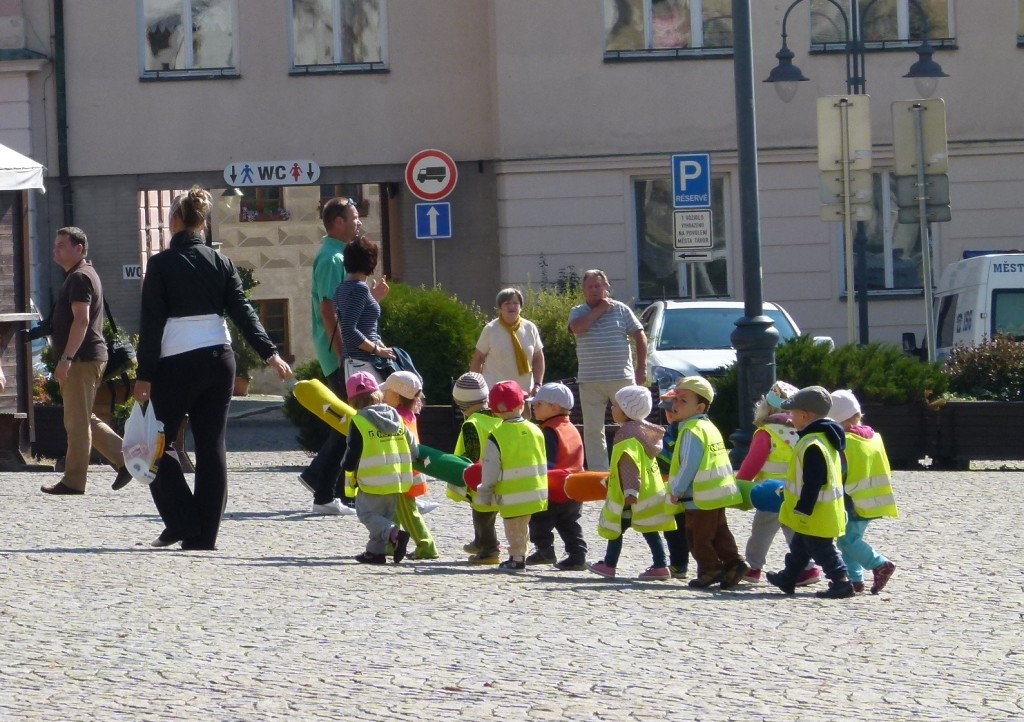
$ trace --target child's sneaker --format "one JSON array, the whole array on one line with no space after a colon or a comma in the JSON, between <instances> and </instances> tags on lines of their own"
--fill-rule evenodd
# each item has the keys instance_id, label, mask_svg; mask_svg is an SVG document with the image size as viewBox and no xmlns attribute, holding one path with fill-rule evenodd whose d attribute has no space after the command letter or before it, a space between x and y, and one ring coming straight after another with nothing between
<instances>
[{"instance_id":1,"label":"child's sneaker","mask_svg":"<svg viewBox=\"0 0 1024 722\"><path fill-rule=\"evenodd\" d=\"M888 581L895 571L896 566L892 561L888 561L883 564L873 569L873 582L871 589L871 594L878 594L886 585Z\"/></svg>"},{"instance_id":2,"label":"child's sneaker","mask_svg":"<svg viewBox=\"0 0 1024 722\"><path fill-rule=\"evenodd\" d=\"M552 565L556 563L557 559L554 550L550 550L544 551L538 550L525 558L525 563L528 565Z\"/></svg>"},{"instance_id":3,"label":"child's sneaker","mask_svg":"<svg viewBox=\"0 0 1024 722\"><path fill-rule=\"evenodd\" d=\"M643 572L638 575L638 579L643 580L667 580L671 579L671 573L668 567L663 566L659 567L651 566Z\"/></svg>"},{"instance_id":4,"label":"child's sneaker","mask_svg":"<svg viewBox=\"0 0 1024 722\"><path fill-rule=\"evenodd\" d=\"M570 555L554 564L557 568L563 571L586 571L587 569L585 558L579 557L574 557Z\"/></svg>"},{"instance_id":5,"label":"child's sneaker","mask_svg":"<svg viewBox=\"0 0 1024 722\"><path fill-rule=\"evenodd\" d=\"M688 572L686 568L677 566L671 566L670 564L669 569L672 579L684 579L688 577Z\"/></svg>"},{"instance_id":6,"label":"child's sneaker","mask_svg":"<svg viewBox=\"0 0 1024 722\"><path fill-rule=\"evenodd\" d=\"M741 581L747 584L762 584L762 569L749 569L744 575Z\"/></svg>"},{"instance_id":7,"label":"child's sneaker","mask_svg":"<svg viewBox=\"0 0 1024 722\"><path fill-rule=\"evenodd\" d=\"M466 553L471 555L479 553L480 549L476 542L471 542L464 545L463 549Z\"/></svg>"},{"instance_id":8,"label":"child's sneaker","mask_svg":"<svg viewBox=\"0 0 1024 722\"><path fill-rule=\"evenodd\" d=\"M365 551L355 557L356 561L363 564L383 565L387 563L387 558L385 554L378 554Z\"/></svg>"},{"instance_id":9,"label":"child's sneaker","mask_svg":"<svg viewBox=\"0 0 1024 722\"><path fill-rule=\"evenodd\" d=\"M473 554L469 556L468 561L470 564L479 565L498 565L501 561L498 551L490 554Z\"/></svg>"},{"instance_id":10,"label":"child's sneaker","mask_svg":"<svg viewBox=\"0 0 1024 722\"><path fill-rule=\"evenodd\" d=\"M587 568L591 572L606 578L614 578L616 574L615 568L608 566L603 560L601 561L589 564Z\"/></svg>"},{"instance_id":11,"label":"child's sneaker","mask_svg":"<svg viewBox=\"0 0 1024 722\"><path fill-rule=\"evenodd\" d=\"M733 588L739 584L750 568L748 564L742 559L737 559L729 565L724 570L720 587L722 590Z\"/></svg>"},{"instance_id":12,"label":"child's sneaker","mask_svg":"<svg viewBox=\"0 0 1024 722\"><path fill-rule=\"evenodd\" d=\"M827 589L815 592L815 596L819 598L830 599L838 599L847 598L855 596L855 589L852 583L848 581L830 582Z\"/></svg>"},{"instance_id":13,"label":"child's sneaker","mask_svg":"<svg viewBox=\"0 0 1024 722\"><path fill-rule=\"evenodd\" d=\"M398 529L397 533L393 536L391 540L393 547L393 558L395 564L399 563L406 557L410 540L410 535L406 530Z\"/></svg>"},{"instance_id":14,"label":"child's sneaker","mask_svg":"<svg viewBox=\"0 0 1024 722\"><path fill-rule=\"evenodd\" d=\"M803 571L795 582L796 587L812 585L820 582L823 578L821 567L815 566Z\"/></svg>"},{"instance_id":15,"label":"child's sneaker","mask_svg":"<svg viewBox=\"0 0 1024 722\"><path fill-rule=\"evenodd\" d=\"M701 575L689 581L688 587L698 589L706 589L721 583L724 575L723 569L713 574L707 574Z\"/></svg>"},{"instance_id":16,"label":"child's sneaker","mask_svg":"<svg viewBox=\"0 0 1024 722\"><path fill-rule=\"evenodd\" d=\"M498 569L503 571L514 572L522 571L526 569L525 561L516 561L511 558L502 562L498 565Z\"/></svg>"},{"instance_id":17,"label":"child's sneaker","mask_svg":"<svg viewBox=\"0 0 1024 722\"><path fill-rule=\"evenodd\" d=\"M769 572L765 576L768 583L776 587L786 594L791 596L795 594L795 584L783 577L781 573L773 573Z\"/></svg>"},{"instance_id":18,"label":"child's sneaker","mask_svg":"<svg viewBox=\"0 0 1024 722\"><path fill-rule=\"evenodd\" d=\"M851 583L854 589L855 593L862 594L865 590L865 585L863 581L852 581Z\"/></svg>"}]
</instances>

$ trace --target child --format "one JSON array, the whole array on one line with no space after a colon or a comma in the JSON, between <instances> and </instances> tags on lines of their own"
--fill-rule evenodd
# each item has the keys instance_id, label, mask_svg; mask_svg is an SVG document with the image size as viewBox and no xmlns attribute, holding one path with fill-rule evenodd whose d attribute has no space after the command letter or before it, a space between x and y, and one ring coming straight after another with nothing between
<instances>
[{"instance_id":1,"label":"child","mask_svg":"<svg viewBox=\"0 0 1024 722\"><path fill-rule=\"evenodd\" d=\"M582 513L582 503L569 499L565 492L565 481L568 475L583 471L584 451L581 435L568 417L575 402L571 390L561 383L547 383L542 386L531 400L533 417L541 428L545 442L548 474L548 509L532 515L529 524L530 540L537 550L525 559L527 564L552 564L564 571L581 571L586 569L587 547L579 521ZM557 531L566 549L566 557L556 562L553 529Z\"/></svg>"},{"instance_id":2,"label":"child","mask_svg":"<svg viewBox=\"0 0 1024 722\"><path fill-rule=\"evenodd\" d=\"M416 414L422 403L422 382L416 374L408 371L395 371L385 381L382 388L384 403L396 409L418 445L419 441ZM429 530L426 526L420 510L416 496L425 493L425 482L417 484L414 480L414 489L407 490L415 495L406 492L399 498L396 514L399 524L409 532L416 545L413 555L415 559L437 559L439 555L434 541Z\"/></svg>"},{"instance_id":3,"label":"child","mask_svg":"<svg viewBox=\"0 0 1024 722\"><path fill-rule=\"evenodd\" d=\"M455 455L462 456L473 462L478 462L482 454L482 447L501 420L492 414L487 407L489 390L483 375L470 371L457 379L452 392L453 398L465 418L454 451ZM463 547L469 555L470 564L500 564L500 546L496 532L497 507L481 505L477 500L475 492L468 486L456 486L449 483L446 496L456 501L467 501L472 505L473 541Z\"/></svg>"},{"instance_id":4,"label":"child","mask_svg":"<svg viewBox=\"0 0 1024 722\"><path fill-rule=\"evenodd\" d=\"M758 483L768 480L785 480L798 438L789 413L781 410L781 402L799 391L796 387L784 381L777 381L755 406L754 419L755 431L752 437L748 452L736 475L736 479ZM745 556L750 569L743 578L743 582L753 584L761 583L762 569L772 542L780 527L778 512L755 510L749 539L746 545ZM796 587L818 583L822 578L821 569L811 562L796 582ZM783 532L788 544L793 532L785 527Z\"/></svg>"},{"instance_id":5,"label":"child","mask_svg":"<svg viewBox=\"0 0 1024 722\"><path fill-rule=\"evenodd\" d=\"M642 534L652 554L652 565L638 576L644 580L669 580L672 576L666 564L665 550L659 532L674 529L675 523L667 504L667 493L655 459L662 446L663 428L645 421L652 408L651 393L643 386L629 385L616 392L612 406L612 417L621 426L615 434L611 457L606 499L601 514L598 532L608 543L604 560L589 564L588 569L599 576L614 578L622 547L623 532L631 527Z\"/></svg>"},{"instance_id":6,"label":"child","mask_svg":"<svg viewBox=\"0 0 1024 722\"><path fill-rule=\"evenodd\" d=\"M412 460L418 453L416 441L395 410L382 402L383 396L374 377L364 372L356 372L346 381L348 401L358 412L351 423L346 452L342 462L342 470L353 473L359 492L356 497L356 510L359 521L368 529L370 537L364 552L355 557L358 562L366 564L386 564L386 545L392 544L394 562L399 563L406 556L410 535L393 523L398 502L412 485ZM363 464L364 459L374 461Z\"/></svg>"},{"instance_id":7,"label":"child","mask_svg":"<svg viewBox=\"0 0 1024 722\"><path fill-rule=\"evenodd\" d=\"M780 514L780 522L794 531L783 571L766 574L767 581L789 595L794 594L797 580L811 558L820 564L830 581L828 589L816 593L817 597L834 599L851 597L856 593L847 576L847 569L834 544L834 540L845 532L846 516L844 508L841 460L845 445L845 435L841 426L827 417L833 404L828 391L818 385L802 389L781 403L781 409L791 411L794 426L800 434L788 472Z\"/></svg>"},{"instance_id":8,"label":"child","mask_svg":"<svg viewBox=\"0 0 1024 722\"><path fill-rule=\"evenodd\" d=\"M687 542L697 564L697 576L688 583L690 588L704 589L718 583L723 590L737 585L750 568L738 553L734 537L728 527L725 508L742 504L742 497L736 484L722 435L706 415L715 396L711 383L699 375L680 378L672 389L663 396L673 400L672 416L680 421L680 429L669 477L672 504L684 502Z\"/></svg>"},{"instance_id":9,"label":"child","mask_svg":"<svg viewBox=\"0 0 1024 722\"><path fill-rule=\"evenodd\" d=\"M862 424L861 405L851 390L833 391L830 417L842 425L846 433L845 457L847 462L844 503L848 515L845 532L836 542L848 570L848 576L856 592L864 592L864 569L871 569L873 574L871 594L878 594L886 585L896 568L895 564L877 552L864 538L868 524L873 519L882 517L899 518L891 484L892 476L882 437L869 426Z\"/></svg>"},{"instance_id":10,"label":"child","mask_svg":"<svg viewBox=\"0 0 1024 722\"><path fill-rule=\"evenodd\" d=\"M676 524L676 529L663 532L663 534L668 551L670 573L673 579L683 579L688 576L689 552L685 528L685 504L670 505ZM663 478L667 481L676 447L679 430L679 421L673 411L674 399L662 399L659 406L664 411L668 424L665 428L662 451L657 455L657 462Z\"/></svg>"},{"instance_id":11,"label":"child","mask_svg":"<svg viewBox=\"0 0 1024 722\"><path fill-rule=\"evenodd\" d=\"M537 426L525 420L523 416L525 395L516 381L501 381L489 390L489 401L492 411L503 421L492 432L485 444L482 455L481 481L476 493L477 501L484 505L496 504L503 519L510 557L499 565L498 569L513 572L525 569L525 558L528 545L528 534L530 515L547 509L547 483L545 446L543 434Z\"/></svg>"}]
</instances>

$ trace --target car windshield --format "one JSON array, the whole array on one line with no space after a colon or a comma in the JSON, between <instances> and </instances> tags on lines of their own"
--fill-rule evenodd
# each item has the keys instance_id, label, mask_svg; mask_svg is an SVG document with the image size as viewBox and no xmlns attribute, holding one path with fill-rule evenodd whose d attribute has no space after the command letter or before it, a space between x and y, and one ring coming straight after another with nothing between
<instances>
[{"instance_id":1,"label":"car windshield","mask_svg":"<svg viewBox=\"0 0 1024 722\"><path fill-rule=\"evenodd\" d=\"M743 314L742 310L725 308L678 308L666 310L658 345L660 350L732 349L731 334L735 328L735 323ZM767 309L763 312L771 318L779 334L779 342L782 343L796 336L795 330L782 312L772 309Z\"/></svg>"}]
</instances>

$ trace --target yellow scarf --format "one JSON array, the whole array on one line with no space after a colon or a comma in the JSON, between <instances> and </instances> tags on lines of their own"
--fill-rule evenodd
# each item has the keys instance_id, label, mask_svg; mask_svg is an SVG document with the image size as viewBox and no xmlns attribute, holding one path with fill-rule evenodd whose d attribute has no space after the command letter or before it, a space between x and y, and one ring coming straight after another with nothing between
<instances>
[{"instance_id":1,"label":"yellow scarf","mask_svg":"<svg viewBox=\"0 0 1024 722\"><path fill-rule=\"evenodd\" d=\"M517 318L516 322L512 324L507 323L502 316L498 315L499 323L510 333L512 345L516 359L518 371L521 375L530 373L532 369L531 365L517 333L522 326L522 317Z\"/></svg>"}]
</instances>

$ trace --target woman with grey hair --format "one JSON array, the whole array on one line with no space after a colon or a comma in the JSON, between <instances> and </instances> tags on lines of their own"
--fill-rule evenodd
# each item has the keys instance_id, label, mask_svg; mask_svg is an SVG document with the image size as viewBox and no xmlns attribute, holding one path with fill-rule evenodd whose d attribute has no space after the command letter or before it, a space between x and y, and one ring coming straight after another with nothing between
<instances>
[{"instance_id":1,"label":"woman with grey hair","mask_svg":"<svg viewBox=\"0 0 1024 722\"><path fill-rule=\"evenodd\" d=\"M498 317L486 324L481 333L471 362L470 371L483 374L489 388L504 380L515 380L527 395L532 396L544 382L545 360L539 332L535 324L521 316L524 300L521 291L515 288L506 288L499 292L496 299Z\"/></svg>"}]
</instances>

